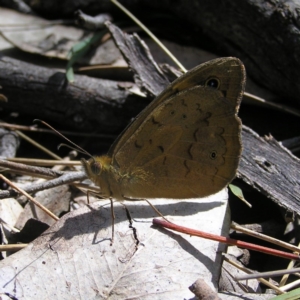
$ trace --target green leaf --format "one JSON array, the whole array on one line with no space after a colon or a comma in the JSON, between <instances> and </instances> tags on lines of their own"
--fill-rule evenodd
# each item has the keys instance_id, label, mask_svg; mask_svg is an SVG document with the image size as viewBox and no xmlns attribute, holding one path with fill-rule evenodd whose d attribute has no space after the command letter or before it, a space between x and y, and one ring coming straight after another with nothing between
<instances>
[{"instance_id":1,"label":"green leaf","mask_svg":"<svg viewBox=\"0 0 300 300\"><path fill-rule=\"evenodd\" d=\"M252 206L249 202L248 203L246 199L245 199L242 191L239 187L232 184L229 184L229 187L233 194L241 200L248 206L251 208Z\"/></svg>"},{"instance_id":2,"label":"green leaf","mask_svg":"<svg viewBox=\"0 0 300 300\"><path fill-rule=\"evenodd\" d=\"M80 58L84 56L90 48L94 46L94 44L101 40L103 36L107 33L107 29L101 31L96 33L92 36L88 37L74 45L71 49L68 54L69 60L66 69L66 77L69 83L70 82L74 82L74 73L73 66L79 59Z\"/></svg>"},{"instance_id":3,"label":"green leaf","mask_svg":"<svg viewBox=\"0 0 300 300\"><path fill-rule=\"evenodd\" d=\"M273 298L270 299L273 300L295 300L300 299L300 288L296 288L298 289L295 289L287 293L277 296Z\"/></svg>"}]
</instances>

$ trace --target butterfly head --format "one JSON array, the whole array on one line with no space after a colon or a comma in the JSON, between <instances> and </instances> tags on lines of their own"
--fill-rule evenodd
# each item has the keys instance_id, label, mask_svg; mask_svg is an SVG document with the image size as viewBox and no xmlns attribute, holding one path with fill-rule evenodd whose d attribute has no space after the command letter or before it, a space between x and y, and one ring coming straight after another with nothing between
<instances>
[{"instance_id":1,"label":"butterfly head","mask_svg":"<svg viewBox=\"0 0 300 300\"><path fill-rule=\"evenodd\" d=\"M102 174L108 170L110 166L111 158L107 156L101 156L99 157L91 157L91 158L87 160L83 159L81 161L85 171L87 175L92 181L96 182L98 178L102 176Z\"/></svg>"}]
</instances>

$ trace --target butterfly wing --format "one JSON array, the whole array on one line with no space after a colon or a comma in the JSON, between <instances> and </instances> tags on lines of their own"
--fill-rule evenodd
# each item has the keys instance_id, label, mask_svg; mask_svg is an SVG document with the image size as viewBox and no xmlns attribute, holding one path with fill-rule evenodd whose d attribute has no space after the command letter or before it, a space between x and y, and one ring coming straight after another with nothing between
<instances>
[{"instance_id":1,"label":"butterfly wing","mask_svg":"<svg viewBox=\"0 0 300 300\"><path fill-rule=\"evenodd\" d=\"M108 155L112 158L126 142L130 136L132 136L142 123L147 116L159 105L169 97L179 92L197 85L205 86L206 82L211 78L217 78L220 83L219 89L228 100L229 100L237 113L241 101L245 85L245 69L242 63L239 59L231 57L225 58L218 58L207 62L197 66L174 81L155 99L151 102L119 136L110 149Z\"/></svg>"},{"instance_id":2,"label":"butterfly wing","mask_svg":"<svg viewBox=\"0 0 300 300\"><path fill-rule=\"evenodd\" d=\"M119 149L114 158L114 162L119 168L120 174L125 174L124 178L120 183L120 188L124 197L139 198L185 198L202 197L219 191L231 181L235 175L241 152L241 144L240 137L241 123L236 114L235 109L229 100L223 97L222 92L207 87L197 86L178 93L167 99L155 108L143 121L135 132Z\"/></svg>"},{"instance_id":3,"label":"butterfly wing","mask_svg":"<svg viewBox=\"0 0 300 300\"><path fill-rule=\"evenodd\" d=\"M118 185L123 196L133 198L189 198L209 195L219 191L229 183L235 175L241 152L241 142L240 137L241 123L236 114L238 110L245 84L245 71L242 63L237 58L223 58L214 60L196 67L176 80L145 109L138 116L127 128L110 149L109 155L112 159L111 164L118 174ZM217 88L205 87L211 83L217 82Z\"/></svg>"}]
</instances>

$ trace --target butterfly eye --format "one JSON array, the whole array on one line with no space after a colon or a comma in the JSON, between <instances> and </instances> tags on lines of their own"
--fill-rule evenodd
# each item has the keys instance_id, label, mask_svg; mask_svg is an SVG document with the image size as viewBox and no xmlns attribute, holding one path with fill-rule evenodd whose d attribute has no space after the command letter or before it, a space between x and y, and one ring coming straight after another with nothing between
<instances>
[{"instance_id":1,"label":"butterfly eye","mask_svg":"<svg viewBox=\"0 0 300 300\"><path fill-rule=\"evenodd\" d=\"M212 151L210 154L210 158L213 160L215 160L217 157L217 152L216 151Z\"/></svg>"},{"instance_id":2,"label":"butterfly eye","mask_svg":"<svg viewBox=\"0 0 300 300\"><path fill-rule=\"evenodd\" d=\"M220 86L220 81L216 78L210 78L205 82L205 86L212 87L210 88L218 89Z\"/></svg>"},{"instance_id":3,"label":"butterfly eye","mask_svg":"<svg viewBox=\"0 0 300 300\"><path fill-rule=\"evenodd\" d=\"M100 163L95 161L93 161L91 165L91 169L93 173L93 174L98 175L101 173L102 168Z\"/></svg>"}]
</instances>

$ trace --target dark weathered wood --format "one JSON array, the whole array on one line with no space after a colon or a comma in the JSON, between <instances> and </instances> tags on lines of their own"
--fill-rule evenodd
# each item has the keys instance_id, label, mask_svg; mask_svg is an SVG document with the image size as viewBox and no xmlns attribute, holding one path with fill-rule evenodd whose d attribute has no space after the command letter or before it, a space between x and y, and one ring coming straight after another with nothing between
<instances>
[{"instance_id":1,"label":"dark weathered wood","mask_svg":"<svg viewBox=\"0 0 300 300\"><path fill-rule=\"evenodd\" d=\"M263 138L257 135L254 131L243 125L242 137L243 147L243 151L237 176L274 201L278 205L300 216L300 180L299 176L300 164L300 160L292 154L271 136Z\"/></svg>"},{"instance_id":2,"label":"dark weathered wood","mask_svg":"<svg viewBox=\"0 0 300 300\"><path fill-rule=\"evenodd\" d=\"M156 96L163 91L166 86L170 83L166 77L156 63L153 58L147 45L136 34L130 35L124 33L116 26L108 22L107 26L111 33L114 39L117 46L122 53L124 58L128 64L130 68L134 71L134 80L137 85L144 91L148 93L153 96Z\"/></svg>"},{"instance_id":3,"label":"dark weathered wood","mask_svg":"<svg viewBox=\"0 0 300 300\"><path fill-rule=\"evenodd\" d=\"M171 0L154 1L140 0L146 5L150 5L156 8L163 8L171 12L175 13L179 20L187 21L189 25L201 29L216 43L219 52L225 51L224 56L235 56L241 59L244 63L248 73L260 84L269 88L274 92L278 92L285 97L292 97L299 102L300 84L299 78L300 78L300 25L299 21L300 13L300 5L299 1L286 0L252 0L236 1L226 0L222 1L216 0L206 0L192 1L178 0L175 5Z\"/></svg>"},{"instance_id":4,"label":"dark weathered wood","mask_svg":"<svg viewBox=\"0 0 300 300\"><path fill-rule=\"evenodd\" d=\"M41 67L14 59L2 56L0 59L0 79L1 93L5 95L9 102L0 101L0 107L7 111L17 112L31 116L35 118L47 120L65 125L69 126L73 129L78 129L83 131L102 132L112 132L119 131L130 121L131 117L137 114L147 103L142 97L133 96L122 84L114 81L97 79L82 75L75 76L75 82L71 84L67 82L63 71ZM134 85L130 82L127 86Z\"/></svg>"},{"instance_id":5,"label":"dark weathered wood","mask_svg":"<svg viewBox=\"0 0 300 300\"><path fill-rule=\"evenodd\" d=\"M124 5L143 21L143 17L148 16L145 12L151 9L150 13L156 18L155 12L164 13L168 16L172 15L177 18L178 27L184 28L190 37L196 41L203 40L202 32L213 41L216 45L204 45L211 47L210 52L217 52L224 56L237 56L244 62L248 73L260 84L288 98L293 97L299 104L300 84L300 35L300 2L295 0L245 0L241 1L223 0L179 0L175 2L171 0L150 1L146 0L119 0ZM77 9L83 9L86 13L94 15L99 13L110 12L114 15L116 11L120 12L109 0L95 1L63 1L45 1L33 2L34 9L46 16L54 15L58 18L67 15L71 17ZM160 24L158 17L155 24L159 31L164 31L168 23ZM175 29L174 37L178 36ZM167 28L169 33L172 28Z\"/></svg>"}]
</instances>

